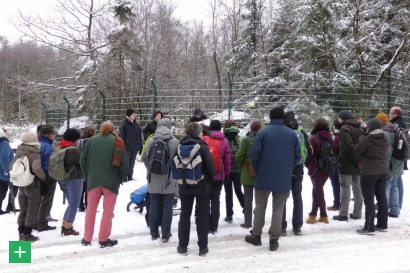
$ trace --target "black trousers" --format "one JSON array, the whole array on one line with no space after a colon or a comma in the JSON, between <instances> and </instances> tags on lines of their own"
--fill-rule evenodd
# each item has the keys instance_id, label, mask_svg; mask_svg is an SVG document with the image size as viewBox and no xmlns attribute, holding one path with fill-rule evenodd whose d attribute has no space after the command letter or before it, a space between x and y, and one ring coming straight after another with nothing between
<instances>
[{"instance_id":1,"label":"black trousers","mask_svg":"<svg viewBox=\"0 0 410 273\"><path fill-rule=\"evenodd\" d=\"M134 167L138 151L131 150L127 150L127 151L129 158L129 168L127 178L128 181L133 179L132 178L134 169Z\"/></svg>"},{"instance_id":2,"label":"black trousers","mask_svg":"<svg viewBox=\"0 0 410 273\"><path fill-rule=\"evenodd\" d=\"M368 231L375 231L374 218L375 220L375 208L374 197L375 195L378 202L378 207L377 222L376 226L383 229L387 229L388 221L388 206L386 196L386 191L387 173L382 175L361 175L360 180L361 188L364 200L365 210L365 220L364 229Z\"/></svg>"},{"instance_id":3,"label":"black trousers","mask_svg":"<svg viewBox=\"0 0 410 273\"><path fill-rule=\"evenodd\" d=\"M212 185L211 193L210 198L210 218L209 231L214 232L212 231L217 231L219 223L220 213L220 197L223 184L222 181L218 180L220 181L213 181L211 185Z\"/></svg>"},{"instance_id":4,"label":"black trousers","mask_svg":"<svg viewBox=\"0 0 410 273\"><path fill-rule=\"evenodd\" d=\"M0 181L0 210L2 210L2 205L7 195L7 193L9 189L10 182L6 181ZM9 195L8 202L6 210L8 209L12 210L11 203L11 196L9 192ZM18 188L17 186L13 186L13 192L14 198L17 197L18 192Z\"/></svg>"}]
</instances>

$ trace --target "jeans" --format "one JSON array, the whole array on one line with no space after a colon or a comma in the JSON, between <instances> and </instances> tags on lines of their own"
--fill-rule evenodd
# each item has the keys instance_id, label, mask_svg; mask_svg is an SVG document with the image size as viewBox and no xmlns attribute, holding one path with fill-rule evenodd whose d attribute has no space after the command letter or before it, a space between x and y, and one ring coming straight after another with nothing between
<instances>
[{"instance_id":1,"label":"jeans","mask_svg":"<svg viewBox=\"0 0 410 273\"><path fill-rule=\"evenodd\" d=\"M234 215L233 208L233 189L242 208L244 208L244 195L241 188L240 177L240 173L235 172L231 172L229 176L225 179L224 184L225 193L226 207L226 215L232 217L233 213ZM232 186L233 184L233 188L232 190Z\"/></svg>"},{"instance_id":2,"label":"jeans","mask_svg":"<svg viewBox=\"0 0 410 273\"><path fill-rule=\"evenodd\" d=\"M335 171L331 174L330 178L333 191L334 200L333 203L333 207L339 209L340 205L340 187L339 178L339 174L337 169L335 169Z\"/></svg>"},{"instance_id":3,"label":"jeans","mask_svg":"<svg viewBox=\"0 0 410 273\"><path fill-rule=\"evenodd\" d=\"M210 219L209 230L212 231L217 231L219 223L220 213L220 197L222 186L222 181L212 181L212 188L210 198ZM197 216L199 216L198 213Z\"/></svg>"},{"instance_id":4,"label":"jeans","mask_svg":"<svg viewBox=\"0 0 410 273\"><path fill-rule=\"evenodd\" d=\"M403 198L404 190L402 176L399 176L398 184L399 200L399 208L402 209Z\"/></svg>"},{"instance_id":5,"label":"jeans","mask_svg":"<svg viewBox=\"0 0 410 273\"><path fill-rule=\"evenodd\" d=\"M400 214L399 201L398 181L400 177L401 176L397 176L393 178L390 178L388 182L386 184L386 195L387 201L389 208L391 214L398 215Z\"/></svg>"},{"instance_id":6,"label":"jeans","mask_svg":"<svg viewBox=\"0 0 410 273\"><path fill-rule=\"evenodd\" d=\"M152 237L159 237L159 226L161 222L161 226L162 236L165 237L169 236L171 232L170 232L172 221L173 213L172 211L174 194L158 194L150 193L150 216L149 220L150 232ZM160 212L162 200L163 200L163 206L162 220L160 220L160 216L161 216Z\"/></svg>"},{"instance_id":7,"label":"jeans","mask_svg":"<svg viewBox=\"0 0 410 273\"><path fill-rule=\"evenodd\" d=\"M291 190L293 201L293 205L292 224L293 228L301 228L303 224L303 208L302 191L302 187L303 175L293 175L292 178L292 190ZM286 213L286 203L285 203L283 211L282 222L282 228L287 228Z\"/></svg>"},{"instance_id":8,"label":"jeans","mask_svg":"<svg viewBox=\"0 0 410 273\"><path fill-rule=\"evenodd\" d=\"M64 219L69 223L73 223L75 219L77 211L80 201L83 185L83 179L75 179L71 180L59 181L58 182L62 191L65 193L68 204L67 208L64 214Z\"/></svg>"},{"instance_id":9,"label":"jeans","mask_svg":"<svg viewBox=\"0 0 410 273\"><path fill-rule=\"evenodd\" d=\"M189 243L190 235L191 220L190 220L193 208L194 199L196 203L196 212L197 216L196 223L196 227L198 239L198 245L200 248L204 248L208 246L209 219L210 206L209 203L209 196L182 195L180 197L181 206L180 221L179 219L178 230L179 246L183 247L187 247Z\"/></svg>"},{"instance_id":10,"label":"jeans","mask_svg":"<svg viewBox=\"0 0 410 273\"><path fill-rule=\"evenodd\" d=\"M361 187L364 200L365 210L365 220L364 229L371 232L375 231L374 219L375 217L374 197L375 195L378 202L378 207L377 222L376 226L380 228L387 229L388 217L388 208L386 196L385 191L386 187L387 175L383 174L384 175L361 175L360 179L361 181Z\"/></svg>"}]
</instances>

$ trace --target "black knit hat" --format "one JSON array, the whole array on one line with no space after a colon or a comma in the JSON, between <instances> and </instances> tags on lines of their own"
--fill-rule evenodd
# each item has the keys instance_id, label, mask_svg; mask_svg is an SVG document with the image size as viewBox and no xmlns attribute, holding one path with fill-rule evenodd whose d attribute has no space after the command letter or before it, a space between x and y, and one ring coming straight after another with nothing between
<instances>
[{"instance_id":1,"label":"black knit hat","mask_svg":"<svg viewBox=\"0 0 410 273\"><path fill-rule=\"evenodd\" d=\"M218 120L212 120L210 123L209 127L208 127L210 131L221 131L222 125L220 121Z\"/></svg>"},{"instance_id":2,"label":"black knit hat","mask_svg":"<svg viewBox=\"0 0 410 273\"><path fill-rule=\"evenodd\" d=\"M126 116L128 117L137 112L134 111L136 110L134 110L130 108L126 110Z\"/></svg>"},{"instance_id":3,"label":"black knit hat","mask_svg":"<svg viewBox=\"0 0 410 273\"><path fill-rule=\"evenodd\" d=\"M352 112L350 112L347 110L343 110L339 112L338 117L342 119L342 120L353 119L353 117L351 113Z\"/></svg>"},{"instance_id":4,"label":"black knit hat","mask_svg":"<svg viewBox=\"0 0 410 273\"><path fill-rule=\"evenodd\" d=\"M293 111L287 111L289 112L285 112L284 117L284 124L288 126L292 126L291 127L295 125L298 125L298 123L295 117L295 115Z\"/></svg>"},{"instance_id":5,"label":"black knit hat","mask_svg":"<svg viewBox=\"0 0 410 273\"><path fill-rule=\"evenodd\" d=\"M76 129L72 128L68 128L64 133L63 135L63 139L66 140L75 142L76 141L79 139L80 139L80 132Z\"/></svg>"}]
</instances>

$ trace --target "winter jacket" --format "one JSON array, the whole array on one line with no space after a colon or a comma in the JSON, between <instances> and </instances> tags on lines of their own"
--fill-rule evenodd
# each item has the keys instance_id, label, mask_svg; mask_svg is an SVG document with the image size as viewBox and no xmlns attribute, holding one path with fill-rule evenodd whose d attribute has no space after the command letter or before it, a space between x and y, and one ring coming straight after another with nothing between
<instances>
[{"instance_id":1,"label":"winter jacket","mask_svg":"<svg viewBox=\"0 0 410 273\"><path fill-rule=\"evenodd\" d=\"M330 174L323 172L317 168L317 163L319 159L320 155L321 148L322 142L322 138L324 139L328 139L332 140L332 137L330 132L325 130L321 130L316 133L312 133L312 134L309 141L313 150L313 156L308 165L308 174L313 180L317 179L321 181L325 181L329 176Z\"/></svg>"},{"instance_id":2,"label":"winter jacket","mask_svg":"<svg viewBox=\"0 0 410 273\"><path fill-rule=\"evenodd\" d=\"M299 141L302 139L304 142L305 161L306 165L311 159L313 153L312 148L310 144L308 135L306 133L300 125L296 122L292 126L286 125L287 126L294 131L297 136ZM303 176L304 174L304 169L303 162L304 164L303 157L303 153L302 149L303 145L299 142L299 145L301 149L301 153L302 157L300 161L298 163L293 170L292 175L295 176Z\"/></svg>"},{"instance_id":3,"label":"winter jacket","mask_svg":"<svg viewBox=\"0 0 410 273\"><path fill-rule=\"evenodd\" d=\"M201 148L202 170L205 179L200 180L197 185L179 184L179 192L180 196L188 195L209 196L211 192L211 184L214 179L215 166L211 155L208 147L204 141L198 137L194 137L186 136L180 141L180 145L190 145L199 144Z\"/></svg>"},{"instance_id":4,"label":"winter jacket","mask_svg":"<svg viewBox=\"0 0 410 273\"><path fill-rule=\"evenodd\" d=\"M361 163L360 174L365 175L380 175L388 173L388 164L386 160L386 154L390 144L389 138L385 136L383 130L379 129L370 132L369 134L361 136L358 143L354 148L354 151L360 160Z\"/></svg>"},{"instance_id":5,"label":"winter jacket","mask_svg":"<svg viewBox=\"0 0 410 273\"><path fill-rule=\"evenodd\" d=\"M334 132L333 137L333 143L335 152L337 157L339 158L340 154L340 132L337 128Z\"/></svg>"},{"instance_id":6,"label":"winter jacket","mask_svg":"<svg viewBox=\"0 0 410 273\"><path fill-rule=\"evenodd\" d=\"M383 130L387 133L390 141L390 153L388 153L388 157L387 158L389 174L388 173L389 179L392 179L403 174L404 168L404 161L400 160L397 159L391 156L393 151L393 145L399 126L397 123L393 124L389 123L383 126Z\"/></svg>"},{"instance_id":7,"label":"winter jacket","mask_svg":"<svg viewBox=\"0 0 410 273\"><path fill-rule=\"evenodd\" d=\"M361 122L353 119L347 119L341 124L340 133L340 155L338 159L338 166L339 174L346 175L360 175L360 164L359 159L354 152L354 146L358 143L359 139L364 133L364 131L361 127Z\"/></svg>"},{"instance_id":8,"label":"winter jacket","mask_svg":"<svg viewBox=\"0 0 410 273\"><path fill-rule=\"evenodd\" d=\"M125 181L128 171L128 156L125 150L123 154L121 163L119 167L112 167L115 143L115 136L111 134L98 134L88 140L80 156L80 163L81 169L87 182L87 191L97 187L103 187L117 194L121 181Z\"/></svg>"},{"instance_id":9,"label":"winter jacket","mask_svg":"<svg viewBox=\"0 0 410 273\"><path fill-rule=\"evenodd\" d=\"M157 123L158 123L155 119L156 116L159 112L161 115L161 119L163 118L163 114L161 110L155 109L153 112L152 118L153 120L149 122L143 130L143 136L145 141L147 141L148 136L155 133L157 127Z\"/></svg>"},{"instance_id":10,"label":"winter jacket","mask_svg":"<svg viewBox=\"0 0 410 273\"><path fill-rule=\"evenodd\" d=\"M214 139L218 139L220 140L221 158L222 164L221 171L215 174L214 179L214 181L222 181L227 177L228 177L231 171L231 156L230 151L229 144L225 137L223 133L219 131L212 131L209 133L209 137Z\"/></svg>"},{"instance_id":11,"label":"winter jacket","mask_svg":"<svg viewBox=\"0 0 410 273\"><path fill-rule=\"evenodd\" d=\"M200 122L200 121L208 119L208 117L204 114L202 113L200 117L198 118L194 116L191 117L189 121L190 122Z\"/></svg>"},{"instance_id":12,"label":"winter jacket","mask_svg":"<svg viewBox=\"0 0 410 273\"><path fill-rule=\"evenodd\" d=\"M171 169L170 169L168 174L164 175L150 173L150 180L148 184L148 192L156 194L176 194L178 191L178 186L177 181L172 178ZM170 163L173 157L177 153L177 149L179 144L178 140L172 137L171 131L165 126L161 126L156 129L155 136L148 141L147 147L147 151L142 158L145 165L148 166L149 162L148 152L150 148L156 140L160 140L165 141L168 146L169 156Z\"/></svg>"},{"instance_id":13,"label":"winter jacket","mask_svg":"<svg viewBox=\"0 0 410 273\"><path fill-rule=\"evenodd\" d=\"M10 165L10 169L11 169L13 164L16 159L21 157L23 156L27 156L29 163L31 173L35 176L34 179L33 183L32 183L26 187L40 187L40 183L44 181L46 176L43 170L41 165L40 150L39 151L40 142L38 146L34 146L23 144L19 145L17 148L14 160L13 161Z\"/></svg>"},{"instance_id":14,"label":"winter jacket","mask_svg":"<svg viewBox=\"0 0 410 273\"><path fill-rule=\"evenodd\" d=\"M9 171L11 162L13 161L14 155L14 154L11 147L10 146L8 138L4 137L1 137L0 140L0 181L4 181L6 182L10 181Z\"/></svg>"},{"instance_id":15,"label":"winter jacket","mask_svg":"<svg viewBox=\"0 0 410 273\"><path fill-rule=\"evenodd\" d=\"M120 129L120 138L124 141L127 151L140 152L142 151L142 142L141 129L139 125L135 119L132 123L128 118L123 121L123 122Z\"/></svg>"},{"instance_id":16,"label":"winter jacket","mask_svg":"<svg viewBox=\"0 0 410 273\"><path fill-rule=\"evenodd\" d=\"M225 137L229 144L231 157L231 166L230 164L231 169L230 172L234 172L238 173L240 172L240 168L235 159L235 154L232 149L236 149L236 152L239 148L240 142L241 140L238 135L239 131L238 127L234 126L230 127L225 129L224 132ZM235 140L230 141L229 138L234 138Z\"/></svg>"},{"instance_id":17,"label":"winter jacket","mask_svg":"<svg viewBox=\"0 0 410 273\"><path fill-rule=\"evenodd\" d=\"M291 129L284 125L284 121L281 119L273 119L269 124L269 126L260 129L257 133L250 150L250 154L252 165L256 174L255 189L276 192L287 192L291 190L292 173L294 168L301 158L300 148L298 138L296 134Z\"/></svg>"},{"instance_id":18,"label":"winter jacket","mask_svg":"<svg viewBox=\"0 0 410 273\"><path fill-rule=\"evenodd\" d=\"M250 155L250 149L254 140L256 133L254 132L250 132L247 137L240 142L239 148L235 156L235 160L238 166L240 166L240 178L241 184L246 185L254 185L256 177L250 176L248 172L248 164L251 164Z\"/></svg>"},{"instance_id":19,"label":"winter jacket","mask_svg":"<svg viewBox=\"0 0 410 273\"><path fill-rule=\"evenodd\" d=\"M52 146L53 140L52 140L45 136L40 136L39 135L38 140L41 144L40 146L41 154L41 163L43 170L46 175L48 175L48 165L49 159L52 154L54 151L54 147Z\"/></svg>"},{"instance_id":20,"label":"winter jacket","mask_svg":"<svg viewBox=\"0 0 410 273\"><path fill-rule=\"evenodd\" d=\"M71 145L67 145L62 143L68 143L63 141L59 142L58 146L62 149L67 149L66 152L64 160L64 166L67 173L69 173L67 180L82 179L84 178L84 176L80 166L80 153L79 149L75 146L75 142ZM68 149L66 148L70 146L74 146L76 148L72 149L72 148Z\"/></svg>"},{"instance_id":21,"label":"winter jacket","mask_svg":"<svg viewBox=\"0 0 410 273\"><path fill-rule=\"evenodd\" d=\"M398 116L396 117L389 121L394 124L398 124L399 128L407 128L405 123L402 117L403 116Z\"/></svg>"}]
</instances>

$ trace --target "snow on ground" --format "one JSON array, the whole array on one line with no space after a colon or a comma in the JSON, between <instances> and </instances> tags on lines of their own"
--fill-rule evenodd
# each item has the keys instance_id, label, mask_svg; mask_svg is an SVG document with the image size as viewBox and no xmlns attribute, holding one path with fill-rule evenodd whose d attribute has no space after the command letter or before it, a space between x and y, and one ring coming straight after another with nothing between
<instances>
[{"instance_id":1,"label":"snow on ground","mask_svg":"<svg viewBox=\"0 0 410 273\"><path fill-rule=\"evenodd\" d=\"M267 272L410 272L410 265L408 261L410 246L410 221L409 217L410 193L406 192L403 209L398 219L389 218L389 231L385 233L378 233L374 236L365 236L356 234L355 230L363 225L364 220L351 220L347 223L330 220L330 224L302 225L303 236L294 236L291 231L291 223L292 197L288 201L287 211L288 219L288 236L279 240L280 248L275 252L269 252L267 232L271 217L269 208L266 217L266 224L262 238L262 246L258 247L245 243L244 238L249 231L238 226L243 222L243 216L238 202L235 197L234 208L234 222L230 225L224 221L225 213L224 191L221 195L221 216L218 234L209 236L209 254L204 257L199 257L195 227L192 216L191 239L187 257L177 254L176 249L178 242L177 228L179 216L174 216L172 226L173 235L168 243L152 242L144 218L145 211L141 214L135 211L126 212L126 206L130 199L128 195L144 183L145 170L142 163L137 163L134 175L135 181L128 182L121 187L116 206L111 238L118 239L119 244L113 248L99 249L97 237L102 208L100 208L92 246L86 247L79 244L82 236L70 237L60 237L59 230L61 223L49 223L57 226L57 230L33 234L40 236L40 240L32 245L32 264L8 264L8 241L18 240L16 219L17 215L10 214L0 216L0 272L100 272ZM305 221L311 205L311 182L306 175L303 184L304 209ZM65 207L62 203L62 193L57 186L55 200L51 215L61 221ZM78 212L74 227L83 234L85 214ZM325 186L326 201L329 206L332 201L332 192L329 180ZM406 191L410 175L406 171L404 178ZM338 213L330 211L329 218Z\"/></svg>"}]
</instances>

